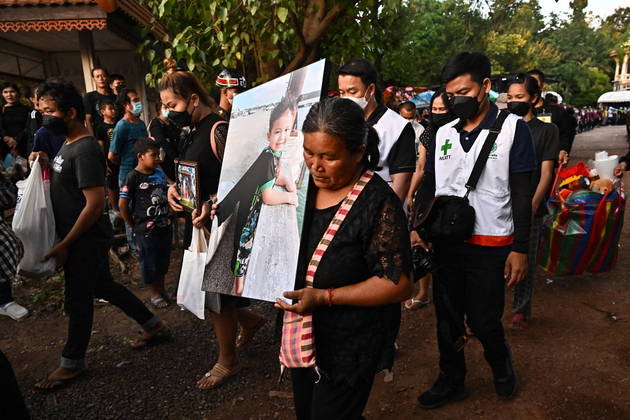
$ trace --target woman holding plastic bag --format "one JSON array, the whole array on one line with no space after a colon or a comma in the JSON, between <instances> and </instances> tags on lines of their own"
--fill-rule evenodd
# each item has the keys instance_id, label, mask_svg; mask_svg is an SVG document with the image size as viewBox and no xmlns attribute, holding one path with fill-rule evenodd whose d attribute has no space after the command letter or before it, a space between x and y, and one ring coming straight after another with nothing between
<instances>
[{"instance_id":1,"label":"woman holding plastic bag","mask_svg":"<svg viewBox=\"0 0 630 420\"><path fill-rule=\"evenodd\" d=\"M12 225L14 231L24 245L24 255L18 267L19 272L31 277L45 277L54 273L56 265L54 258L42 263L44 257L56 242L56 236L54 215L50 197L50 175L47 167L43 170L38 156L32 165L29 177L25 180L18 182L18 199Z\"/></svg>"},{"instance_id":2,"label":"woman holding plastic bag","mask_svg":"<svg viewBox=\"0 0 630 420\"><path fill-rule=\"evenodd\" d=\"M211 102L205 90L193 74L187 71L175 71L174 64L167 60L168 73L161 81L159 87L161 100L170 121L180 128L191 127L191 132L181 145L180 156L182 160L196 162L198 166L202 204L200 211L195 210L192 215L192 220L187 220L188 228L202 229L210 219L210 207L207 201L217 192L221 165L211 146L211 133L216 139L218 148L223 149L227 136L227 123L216 124L223 120L212 112ZM225 295L203 293L195 284L203 277L189 271L190 264L183 264L180 279L180 287L186 286L190 293L197 287L196 307L202 296L214 305L208 307L218 340L219 350L218 362L197 382L197 387L201 389L215 388L240 372L241 366L236 356L236 348L245 346L265 322L264 318L245 309L250 302L246 299ZM169 187L168 194L169 203L173 211L180 213L183 209L179 202L181 195L175 183ZM189 252L198 253L196 248L189 248ZM239 323L241 327L241 334L237 337Z\"/></svg>"},{"instance_id":3,"label":"woman holding plastic bag","mask_svg":"<svg viewBox=\"0 0 630 420\"><path fill-rule=\"evenodd\" d=\"M19 320L28 315L28 310L14 301L12 294L12 289L11 284L17 272L17 266L24 253L23 245L20 240L11 229L11 227L5 222L3 217L0 217L0 315L5 315L10 317L15 320ZM0 211L10 210L15 207L17 195L17 189L13 183L5 175L0 173Z\"/></svg>"}]
</instances>

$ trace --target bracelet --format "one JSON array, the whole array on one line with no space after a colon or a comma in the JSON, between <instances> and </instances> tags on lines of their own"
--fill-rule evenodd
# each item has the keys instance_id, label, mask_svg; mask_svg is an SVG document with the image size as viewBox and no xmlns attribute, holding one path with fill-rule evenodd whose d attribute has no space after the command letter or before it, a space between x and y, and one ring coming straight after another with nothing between
<instances>
[{"instance_id":1,"label":"bracelet","mask_svg":"<svg viewBox=\"0 0 630 420\"><path fill-rule=\"evenodd\" d=\"M327 288L328 300L328 307L329 307L333 306L333 302L334 288L329 288L328 290Z\"/></svg>"}]
</instances>

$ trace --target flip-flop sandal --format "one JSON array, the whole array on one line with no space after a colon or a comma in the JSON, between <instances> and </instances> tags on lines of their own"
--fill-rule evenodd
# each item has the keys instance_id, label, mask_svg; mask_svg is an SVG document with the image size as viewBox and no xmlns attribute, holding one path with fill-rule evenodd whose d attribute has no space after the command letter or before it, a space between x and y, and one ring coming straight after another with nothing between
<instances>
[{"instance_id":1,"label":"flip-flop sandal","mask_svg":"<svg viewBox=\"0 0 630 420\"><path fill-rule=\"evenodd\" d=\"M249 329L242 328L237 338L236 343L236 348L242 348L248 345L259 330L266 324L266 318L261 318L257 324L253 328Z\"/></svg>"},{"instance_id":2,"label":"flip-flop sandal","mask_svg":"<svg viewBox=\"0 0 630 420\"><path fill-rule=\"evenodd\" d=\"M137 350L143 349L160 343L173 340L165 324L160 329L156 331L149 337L141 337L137 339L131 345L132 349Z\"/></svg>"},{"instance_id":3,"label":"flip-flop sandal","mask_svg":"<svg viewBox=\"0 0 630 420\"><path fill-rule=\"evenodd\" d=\"M242 369L242 365L238 364L230 368L228 368L218 363L216 363L211 370L204 374L204 378L209 378L213 377L217 379L212 385L208 386L201 386L197 385L198 388L204 390L212 389L224 384L227 380L239 373Z\"/></svg>"},{"instance_id":4,"label":"flip-flop sandal","mask_svg":"<svg viewBox=\"0 0 630 420\"><path fill-rule=\"evenodd\" d=\"M153 307L157 309L163 309L169 306L170 304L168 301L161 296L154 296L150 298L150 301Z\"/></svg>"},{"instance_id":5,"label":"flip-flop sandal","mask_svg":"<svg viewBox=\"0 0 630 420\"><path fill-rule=\"evenodd\" d=\"M404 307L407 309L411 310L415 310L423 308L427 306L431 303L431 299L430 298L425 300L415 299L413 298L405 302Z\"/></svg>"},{"instance_id":6,"label":"flip-flop sandal","mask_svg":"<svg viewBox=\"0 0 630 420\"><path fill-rule=\"evenodd\" d=\"M52 379L47 377L45 380L55 385L51 387L46 387L48 388L41 387L36 384L33 386L36 390L43 393L52 392L59 390L67 386L76 380L84 374L84 370L80 370L76 375L69 378L60 378Z\"/></svg>"}]
</instances>

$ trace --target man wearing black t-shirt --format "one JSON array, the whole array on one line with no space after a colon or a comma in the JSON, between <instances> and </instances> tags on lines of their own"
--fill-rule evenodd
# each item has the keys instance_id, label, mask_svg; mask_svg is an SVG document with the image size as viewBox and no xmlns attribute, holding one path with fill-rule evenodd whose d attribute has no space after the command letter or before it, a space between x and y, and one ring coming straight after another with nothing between
<instances>
[{"instance_id":1,"label":"man wearing black t-shirt","mask_svg":"<svg viewBox=\"0 0 630 420\"><path fill-rule=\"evenodd\" d=\"M115 103L117 98L115 94L110 91L107 70L103 68L98 67L91 70L94 83L96 86L96 90L89 92L84 95L83 101L85 112L85 124L91 136L95 136L96 128L103 122L103 118L100 112L100 103L107 100ZM116 121L121 118L122 115L118 115Z\"/></svg>"},{"instance_id":2,"label":"man wearing black t-shirt","mask_svg":"<svg viewBox=\"0 0 630 420\"><path fill-rule=\"evenodd\" d=\"M67 342L63 349L60 366L35 385L40 390L53 390L75 379L85 371L85 355L92 331L93 311L93 301L95 297L104 299L121 309L145 329L142 338L134 343L132 347L144 347L166 328L158 317L149 311L141 301L122 285L114 282L109 269L108 252L112 235L112 229L108 217L104 214L105 202L105 159L97 142L88 132L83 123L84 112L81 97L72 84L64 82L49 82L42 85L40 100L44 126L54 134L65 135L67 139L52 162L51 198L57 233L60 239L44 259L55 258L57 266L63 266L65 287L65 311L69 319Z\"/></svg>"},{"instance_id":3,"label":"man wearing black t-shirt","mask_svg":"<svg viewBox=\"0 0 630 420\"><path fill-rule=\"evenodd\" d=\"M388 182L400 199L404 201L408 191L416 163L415 140L415 132L410 122L380 103L382 94L378 87L378 73L372 64L363 59L355 59L343 65L339 70L338 84L341 97L352 100L364 110L365 120L378 132L380 158L379 165L382 169L377 172L384 180Z\"/></svg>"}]
</instances>

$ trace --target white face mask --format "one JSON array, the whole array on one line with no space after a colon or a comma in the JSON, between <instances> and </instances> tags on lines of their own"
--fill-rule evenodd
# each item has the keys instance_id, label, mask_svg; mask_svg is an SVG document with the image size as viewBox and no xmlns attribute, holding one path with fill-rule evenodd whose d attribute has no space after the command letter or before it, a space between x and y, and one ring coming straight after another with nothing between
<instances>
[{"instance_id":1,"label":"white face mask","mask_svg":"<svg viewBox=\"0 0 630 420\"><path fill-rule=\"evenodd\" d=\"M343 97L343 98L351 100L361 107L364 111L368 104L368 100L365 97L366 91L362 97L344 96Z\"/></svg>"},{"instance_id":2,"label":"white face mask","mask_svg":"<svg viewBox=\"0 0 630 420\"><path fill-rule=\"evenodd\" d=\"M354 102L358 105L359 105L364 111L368 104L368 101L363 97L359 97L345 96L344 99L348 99Z\"/></svg>"}]
</instances>

